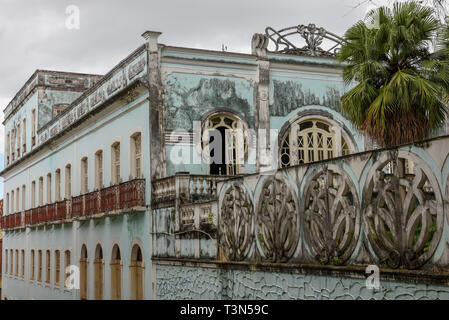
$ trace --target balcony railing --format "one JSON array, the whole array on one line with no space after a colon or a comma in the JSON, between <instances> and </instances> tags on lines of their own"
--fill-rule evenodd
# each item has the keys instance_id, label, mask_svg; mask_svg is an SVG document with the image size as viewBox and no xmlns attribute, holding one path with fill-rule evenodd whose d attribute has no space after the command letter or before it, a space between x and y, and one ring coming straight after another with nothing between
<instances>
[{"instance_id":1,"label":"balcony railing","mask_svg":"<svg viewBox=\"0 0 449 320\"><path fill-rule=\"evenodd\" d=\"M55 223L70 219L82 217L90 217L102 213L106 214L114 212L121 213L129 209L146 206L145 197L145 179L138 179L119 184L119 185L110 187L72 198L71 200L66 200L46 205L19 213L11 214L7 216L0 217L0 229L7 229L22 228L28 226L49 223Z\"/></svg>"},{"instance_id":2,"label":"balcony railing","mask_svg":"<svg viewBox=\"0 0 449 320\"><path fill-rule=\"evenodd\" d=\"M152 203L173 203L177 199L188 202L194 202L198 200L211 200L216 198L217 194L217 182L229 179L229 176L200 175L180 174L176 174L176 175L157 180L152 183Z\"/></svg>"}]
</instances>

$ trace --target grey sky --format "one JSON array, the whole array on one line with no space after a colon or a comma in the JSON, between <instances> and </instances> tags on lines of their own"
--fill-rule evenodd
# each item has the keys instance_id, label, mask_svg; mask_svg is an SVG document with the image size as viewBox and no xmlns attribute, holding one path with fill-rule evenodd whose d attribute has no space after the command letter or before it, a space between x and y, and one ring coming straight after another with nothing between
<instances>
[{"instance_id":1,"label":"grey sky","mask_svg":"<svg viewBox=\"0 0 449 320\"><path fill-rule=\"evenodd\" d=\"M364 0L271 0L228 0L224 1L206 0L174 0L156 1L130 0L126 1L108 0L0 0L0 106L2 111L16 93L36 69L43 69L104 74L133 50L142 44L144 40L139 36L146 30L163 31L160 42L169 45L221 50L222 43L227 46L228 51L250 53L250 39L255 32L263 33L266 26L279 28L301 24L314 23L342 36L346 29L364 16L368 6ZM66 17L66 8L70 5L77 5L80 10L80 30L68 30L65 25ZM0 130L0 153L3 153L3 126ZM372 0L380 6L385 0ZM1 111L0 120L4 119Z\"/></svg>"}]
</instances>

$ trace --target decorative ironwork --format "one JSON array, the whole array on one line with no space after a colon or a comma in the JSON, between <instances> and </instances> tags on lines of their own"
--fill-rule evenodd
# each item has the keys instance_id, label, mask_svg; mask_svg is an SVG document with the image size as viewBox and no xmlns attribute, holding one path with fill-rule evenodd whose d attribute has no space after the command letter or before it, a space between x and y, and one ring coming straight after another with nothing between
<instances>
[{"instance_id":1,"label":"decorative ironwork","mask_svg":"<svg viewBox=\"0 0 449 320\"><path fill-rule=\"evenodd\" d=\"M283 178L273 177L265 181L259 201L259 205L257 215L257 239L266 259L276 262L286 262L292 258L297 248L299 240L299 215L294 193L287 182L285 182Z\"/></svg>"},{"instance_id":2,"label":"decorative ironwork","mask_svg":"<svg viewBox=\"0 0 449 320\"><path fill-rule=\"evenodd\" d=\"M329 165L315 171L305 186L302 207L305 238L311 252L318 261L323 264L333 264L338 265L342 264L350 257L354 250L359 236L360 228L360 214L359 205L356 188L346 173L340 167L333 165Z\"/></svg>"},{"instance_id":3,"label":"decorative ironwork","mask_svg":"<svg viewBox=\"0 0 449 320\"><path fill-rule=\"evenodd\" d=\"M243 260L247 257L253 241L253 219L254 215L253 204L248 193L243 185L238 183L232 183L225 193L221 208L220 229L220 249L225 259L232 261L239 261Z\"/></svg>"},{"instance_id":4,"label":"decorative ironwork","mask_svg":"<svg viewBox=\"0 0 449 320\"><path fill-rule=\"evenodd\" d=\"M364 202L363 206L365 229L369 240L380 261L393 268L404 267L412 269L424 265L434 253L441 237L443 226L443 207L442 196L435 176L423 160L412 154L400 151L394 152L375 163L367 179L367 183L364 190Z\"/></svg>"},{"instance_id":5,"label":"decorative ironwork","mask_svg":"<svg viewBox=\"0 0 449 320\"><path fill-rule=\"evenodd\" d=\"M342 43L345 40L337 35L327 31L323 27L319 28L314 24L309 24L308 26L304 25L300 25L281 29L277 31L271 27L267 27L265 31L266 35L275 45L275 52L290 54L311 56L334 57L340 48ZM301 47L294 43L298 41L292 38L298 35L304 39L307 45ZM325 39L329 40L329 48L325 49L323 47L323 40Z\"/></svg>"}]
</instances>

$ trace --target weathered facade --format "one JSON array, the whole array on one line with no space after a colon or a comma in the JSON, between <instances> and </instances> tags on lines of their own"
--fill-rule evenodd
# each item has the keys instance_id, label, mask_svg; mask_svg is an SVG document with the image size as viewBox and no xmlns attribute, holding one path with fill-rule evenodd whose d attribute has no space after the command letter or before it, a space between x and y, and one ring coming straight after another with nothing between
<instances>
[{"instance_id":1,"label":"weathered facade","mask_svg":"<svg viewBox=\"0 0 449 320\"><path fill-rule=\"evenodd\" d=\"M285 299L332 298L449 298L447 212L449 163L446 133L441 132L429 141L390 150L380 150L353 127L339 110L339 98L347 89L342 78L342 67L333 56L341 38L311 25L276 31L268 27L265 34L255 34L252 40L252 55L165 46L158 42L159 32L144 32L146 43L121 62L104 77L37 71L5 110L6 155L4 216L1 221L5 234L2 254L4 263L3 297L12 298L121 299L196 299L275 298ZM368 264L380 266L381 289L371 290L365 286L365 268ZM76 264L80 272L80 288L73 290L65 286L64 267ZM289 38L306 39L306 47L298 46ZM321 43L323 38L332 41L327 50Z\"/></svg>"}]
</instances>

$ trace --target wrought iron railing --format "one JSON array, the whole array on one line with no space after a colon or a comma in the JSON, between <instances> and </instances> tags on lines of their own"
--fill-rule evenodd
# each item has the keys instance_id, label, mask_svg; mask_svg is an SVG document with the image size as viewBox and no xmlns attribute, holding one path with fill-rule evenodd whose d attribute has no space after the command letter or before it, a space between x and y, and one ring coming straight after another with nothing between
<instances>
[{"instance_id":1,"label":"wrought iron railing","mask_svg":"<svg viewBox=\"0 0 449 320\"><path fill-rule=\"evenodd\" d=\"M69 219L84 217L90 217L97 214L114 212L118 213L126 211L127 209L146 206L145 197L145 179L136 179L86 194L71 198L71 200L65 200L42 206L25 211L0 217L0 229L6 229L23 228L27 226L49 223L55 223Z\"/></svg>"}]
</instances>

